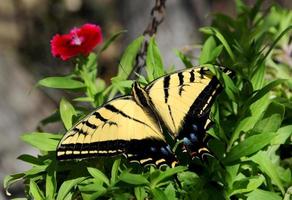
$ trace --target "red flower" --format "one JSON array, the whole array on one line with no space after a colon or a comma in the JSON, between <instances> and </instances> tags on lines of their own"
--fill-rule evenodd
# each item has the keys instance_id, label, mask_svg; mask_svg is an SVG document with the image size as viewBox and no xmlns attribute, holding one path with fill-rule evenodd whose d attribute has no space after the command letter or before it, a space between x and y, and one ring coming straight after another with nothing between
<instances>
[{"instance_id":1,"label":"red flower","mask_svg":"<svg viewBox=\"0 0 292 200\"><path fill-rule=\"evenodd\" d=\"M52 38L51 43L51 52L53 56L58 57L65 61L73 57L81 54L85 56L87 56L92 50L96 45L102 42L102 36L101 29L98 25L90 24L86 24L79 28L73 28L70 32L69 34L65 34L61 35L57 34Z\"/></svg>"}]
</instances>

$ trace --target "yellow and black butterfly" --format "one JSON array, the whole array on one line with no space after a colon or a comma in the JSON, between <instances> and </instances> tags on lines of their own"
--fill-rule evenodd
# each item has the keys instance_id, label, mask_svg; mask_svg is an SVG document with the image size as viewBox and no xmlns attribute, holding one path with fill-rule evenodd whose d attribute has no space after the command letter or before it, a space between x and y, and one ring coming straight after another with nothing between
<instances>
[{"instance_id":1,"label":"yellow and black butterfly","mask_svg":"<svg viewBox=\"0 0 292 200\"><path fill-rule=\"evenodd\" d=\"M155 80L143 88L137 81L133 83L131 95L116 98L108 102L104 105L98 108L74 126L64 135L57 148L57 157L59 160L72 159L101 156L111 156L121 154L125 155L130 161L136 161L144 165L151 164L158 166L165 164L173 167L177 162L176 157L167 143L163 133L164 126L173 138L182 140L186 150L194 156L200 155L207 151L203 141L206 134L206 128L211 106L217 94L221 91L221 87L216 77L212 76L209 71L202 68L191 68L164 76Z\"/></svg>"}]
</instances>

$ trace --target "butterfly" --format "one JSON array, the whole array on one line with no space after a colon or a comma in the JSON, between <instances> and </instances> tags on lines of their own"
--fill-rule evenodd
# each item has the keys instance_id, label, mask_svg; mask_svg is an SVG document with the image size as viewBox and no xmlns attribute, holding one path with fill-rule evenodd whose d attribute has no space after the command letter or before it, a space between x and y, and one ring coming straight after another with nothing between
<instances>
[{"instance_id":1,"label":"butterfly","mask_svg":"<svg viewBox=\"0 0 292 200\"><path fill-rule=\"evenodd\" d=\"M113 99L95 110L71 128L62 138L57 148L57 157L59 160L88 158L89 157L123 155L131 162L138 162L143 165L152 164L158 167L165 164L174 167L178 162L176 156L168 144L162 130L166 130L174 140L182 140L185 151L189 152L192 157L198 156L208 152L204 140L209 119L210 110L216 96L220 93L222 89L216 77L212 75L209 71L201 67L196 67L183 70L158 78L144 87L137 82L133 83L131 94Z\"/></svg>"}]
</instances>

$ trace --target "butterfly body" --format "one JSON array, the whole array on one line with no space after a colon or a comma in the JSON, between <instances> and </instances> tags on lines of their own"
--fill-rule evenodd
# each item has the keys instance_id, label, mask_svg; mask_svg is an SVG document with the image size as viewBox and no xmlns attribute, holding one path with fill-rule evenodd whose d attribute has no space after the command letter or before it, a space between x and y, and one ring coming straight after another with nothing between
<instances>
[{"instance_id":1,"label":"butterfly body","mask_svg":"<svg viewBox=\"0 0 292 200\"><path fill-rule=\"evenodd\" d=\"M207 123L211 106L216 96L222 90L216 78L202 70L202 68L192 68L161 77L144 87L138 83L134 82L131 95L117 98L98 108L78 123L66 133L57 148L57 157L61 160L79 158L102 156L111 156L119 154L123 154L132 162L136 161L143 165L150 164L158 166L165 164L173 166L177 163L177 159L167 143L163 131L165 127L173 139L182 139L187 150L193 155L198 155L199 151L206 149L204 145L204 140Z\"/></svg>"}]
</instances>

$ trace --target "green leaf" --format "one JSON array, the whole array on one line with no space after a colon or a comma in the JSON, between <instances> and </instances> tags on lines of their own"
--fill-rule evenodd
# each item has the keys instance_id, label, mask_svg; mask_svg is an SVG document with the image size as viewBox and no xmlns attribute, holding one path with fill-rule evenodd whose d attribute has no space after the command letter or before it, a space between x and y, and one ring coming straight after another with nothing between
<instances>
[{"instance_id":1,"label":"green leaf","mask_svg":"<svg viewBox=\"0 0 292 200\"><path fill-rule=\"evenodd\" d=\"M252 76L251 81L252 84L254 89L257 90L261 89L264 84L265 79L264 78L266 68L264 64L263 64L259 66L255 69L255 70Z\"/></svg>"},{"instance_id":2,"label":"green leaf","mask_svg":"<svg viewBox=\"0 0 292 200\"><path fill-rule=\"evenodd\" d=\"M239 194L253 191L259 187L264 181L264 177L261 175L259 176L255 176L241 179L238 181L236 181L234 182L232 190L233 190L230 196L237 194Z\"/></svg>"},{"instance_id":3,"label":"green leaf","mask_svg":"<svg viewBox=\"0 0 292 200\"><path fill-rule=\"evenodd\" d=\"M153 199L156 200L164 200L168 199L164 192L160 189L159 188L155 188L151 190L152 196L153 194Z\"/></svg>"},{"instance_id":4,"label":"green leaf","mask_svg":"<svg viewBox=\"0 0 292 200\"><path fill-rule=\"evenodd\" d=\"M285 82L287 80L281 79L273 81L272 81L260 90L256 91L254 96L249 99L246 103L246 105L249 105L253 103L258 100L264 96L269 92L275 87L280 84Z\"/></svg>"},{"instance_id":5,"label":"green leaf","mask_svg":"<svg viewBox=\"0 0 292 200\"><path fill-rule=\"evenodd\" d=\"M99 53L100 53L106 50L112 42L113 42L122 34L128 32L125 30L121 30L123 31L120 31L110 36L111 37L107 40L106 41L103 45Z\"/></svg>"},{"instance_id":6,"label":"green leaf","mask_svg":"<svg viewBox=\"0 0 292 200\"><path fill-rule=\"evenodd\" d=\"M107 191L105 187L102 186L103 182L95 179L86 179L78 185L78 187L81 192L81 194L84 200L88 199L90 200L94 200L98 198L100 196L104 195L106 192Z\"/></svg>"},{"instance_id":7,"label":"green leaf","mask_svg":"<svg viewBox=\"0 0 292 200\"><path fill-rule=\"evenodd\" d=\"M55 199L55 195L57 188L56 171L55 167L53 166L56 164L51 164L48 168L46 176L46 200L53 200Z\"/></svg>"},{"instance_id":8,"label":"green leaf","mask_svg":"<svg viewBox=\"0 0 292 200\"><path fill-rule=\"evenodd\" d=\"M117 76L122 80L126 80L132 71L135 63L135 59L141 47L143 40L144 42L144 37L142 36L140 36L131 43L126 49L121 59L120 64L118 71L118 75Z\"/></svg>"},{"instance_id":9,"label":"green leaf","mask_svg":"<svg viewBox=\"0 0 292 200\"><path fill-rule=\"evenodd\" d=\"M30 192L33 198L39 200L43 200L45 199L44 195L40 189L39 188L37 184L31 179L30 181L30 185L29 186Z\"/></svg>"},{"instance_id":10,"label":"green leaf","mask_svg":"<svg viewBox=\"0 0 292 200\"><path fill-rule=\"evenodd\" d=\"M85 180L85 177L81 177L74 179L65 181L63 182L58 192L57 199L58 200L64 200L69 194L70 196L70 192L74 186L78 186L76 185L80 183L84 180Z\"/></svg>"},{"instance_id":11,"label":"green leaf","mask_svg":"<svg viewBox=\"0 0 292 200\"><path fill-rule=\"evenodd\" d=\"M235 164L237 165L226 166L226 171L227 173L225 177L226 181L228 185L228 188L232 188L233 186L233 184L237 176L240 165L239 164Z\"/></svg>"},{"instance_id":12,"label":"green leaf","mask_svg":"<svg viewBox=\"0 0 292 200\"><path fill-rule=\"evenodd\" d=\"M64 98L62 98L60 104L60 112L61 118L63 122L66 129L69 130L72 126L72 120L73 116L75 116L77 114L72 104Z\"/></svg>"},{"instance_id":13,"label":"green leaf","mask_svg":"<svg viewBox=\"0 0 292 200\"><path fill-rule=\"evenodd\" d=\"M224 37L219 31L218 29L211 27L203 27L205 28L200 28L200 31L204 33L209 35L213 35L218 38L218 39L222 44L226 50L233 62L236 62L235 57L228 43Z\"/></svg>"},{"instance_id":14,"label":"green leaf","mask_svg":"<svg viewBox=\"0 0 292 200\"><path fill-rule=\"evenodd\" d=\"M63 135L59 134L55 134L38 132L33 132L31 133L27 133L22 135L21 138L23 141L39 149L39 150L48 151L55 151L60 139L61 139Z\"/></svg>"},{"instance_id":15,"label":"green leaf","mask_svg":"<svg viewBox=\"0 0 292 200\"><path fill-rule=\"evenodd\" d=\"M38 82L38 86L39 85L51 88L66 89L73 89L84 88L85 86L82 82L75 80L71 79L73 78L68 77L64 76L66 77L48 77L43 79Z\"/></svg>"},{"instance_id":16,"label":"green leaf","mask_svg":"<svg viewBox=\"0 0 292 200\"><path fill-rule=\"evenodd\" d=\"M263 132L261 133L268 132L276 132L280 126L284 117L284 115L285 109L283 105L275 102L271 102L264 114L263 119L255 125L255 126L253 130L257 132Z\"/></svg>"},{"instance_id":17,"label":"green leaf","mask_svg":"<svg viewBox=\"0 0 292 200\"><path fill-rule=\"evenodd\" d=\"M169 168L165 171L161 171L161 172L158 177L154 178L151 182L151 188L155 188L157 184L158 184L165 179L170 177L178 173L185 171L187 168L183 166L179 166L174 168Z\"/></svg>"},{"instance_id":18,"label":"green leaf","mask_svg":"<svg viewBox=\"0 0 292 200\"><path fill-rule=\"evenodd\" d=\"M257 189L252 192L246 195L248 196L247 200L282 200L282 197L277 194L278 193L263 190L259 189Z\"/></svg>"},{"instance_id":19,"label":"green leaf","mask_svg":"<svg viewBox=\"0 0 292 200\"><path fill-rule=\"evenodd\" d=\"M99 170L95 168L88 167L87 169L91 176L98 180L100 180L106 184L107 185L109 185L109 180L105 174Z\"/></svg>"},{"instance_id":20,"label":"green leaf","mask_svg":"<svg viewBox=\"0 0 292 200\"><path fill-rule=\"evenodd\" d=\"M42 160L41 162L40 159L31 155L25 154L20 155L17 159L18 159L33 165L40 165L42 164Z\"/></svg>"},{"instance_id":21,"label":"green leaf","mask_svg":"<svg viewBox=\"0 0 292 200\"><path fill-rule=\"evenodd\" d=\"M36 176L37 174L44 173L47 169L48 166L46 165L40 165L38 166L33 166L31 169L24 172L25 176Z\"/></svg>"},{"instance_id":22,"label":"green leaf","mask_svg":"<svg viewBox=\"0 0 292 200\"><path fill-rule=\"evenodd\" d=\"M101 92L106 88L106 84L104 80L100 78L96 78L96 86L97 92L96 90L97 93Z\"/></svg>"},{"instance_id":23,"label":"green leaf","mask_svg":"<svg viewBox=\"0 0 292 200\"><path fill-rule=\"evenodd\" d=\"M210 36L205 42L202 48L199 59L199 63L200 65L209 63L213 63L219 55L221 52L223 48L223 45L221 45L217 46L216 42L213 36Z\"/></svg>"},{"instance_id":24,"label":"green leaf","mask_svg":"<svg viewBox=\"0 0 292 200\"><path fill-rule=\"evenodd\" d=\"M10 186L11 185L16 182L22 179L25 175L24 173L17 173L19 174L8 175L4 177L3 183L3 187L5 190L5 192L7 196L11 196L10 192L8 190Z\"/></svg>"},{"instance_id":25,"label":"green leaf","mask_svg":"<svg viewBox=\"0 0 292 200\"><path fill-rule=\"evenodd\" d=\"M199 63L200 65L208 63L211 59L210 60L211 54L213 50L216 46L216 42L213 36L210 36L205 42L202 48L199 58Z\"/></svg>"},{"instance_id":26,"label":"green leaf","mask_svg":"<svg viewBox=\"0 0 292 200\"><path fill-rule=\"evenodd\" d=\"M120 158L118 159L116 159L113 164L111 172L111 181L110 179L111 186L114 186L118 180L118 172L121 160Z\"/></svg>"},{"instance_id":27,"label":"green leaf","mask_svg":"<svg viewBox=\"0 0 292 200\"><path fill-rule=\"evenodd\" d=\"M284 190L283 185L281 181L281 179L278 173L277 172L275 164L273 163L269 157L269 155L268 153L264 151L261 151L252 157L251 158L252 161L258 164L261 171L268 175L272 180L278 187L281 191L283 195L284 194Z\"/></svg>"},{"instance_id":28,"label":"green leaf","mask_svg":"<svg viewBox=\"0 0 292 200\"><path fill-rule=\"evenodd\" d=\"M61 120L60 115L58 110L55 111L47 117L46 117L39 122L38 126L39 126L48 125L46 124L57 122Z\"/></svg>"},{"instance_id":29,"label":"green leaf","mask_svg":"<svg viewBox=\"0 0 292 200\"><path fill-rule=\"evenodd\" d=\"M164 192L167 197L168 200L177 200L176 194L176 190L171 182L165 189Z\"/></svg>"},{"instance_id":30,"label":"green leaf","mask_svg":"<svg viewBox=\"0 0 292 200\"><path fill-rule=\"evenodd\" d=\"M134 189L134 193L137 200L144 200L147 196L146 192L144 188L145 187L135 187Z\"/></svg>"},{"instance_id":31,"label":"green leaf","mask_svg":"<svg viewBox=\"0 0 292 200\"><path fill-rule=\"evenodd\" d=\"M119 178L121 181L134 185L140 185L149 184L149 182L143 175L139 174L133 174L125 171L123 172L122 172Z\"/></svg>"},{"instance_id":32,"label":"green leaf","mask_svg":"<svg viewBox=\"0 0 292 200\"><path fill-rule=\"evenodd\" d=\"M265 132L260 134L254 135L249 137L232 148L223 161L225 163L231 163L241 158L241 157L250 155L258 151L264 147L269 144L276 135L276 133L275 132L271 132L265 133Z\"/></svg>"},{"instance_id":33,"label":"green leaf","mask_svg":"<svg viewBox=\"0 0 292 200\"><path fill-rule=\"evenodd\" d=\"M276 136L271 142L272 145L277 145L284 144L287 139L292 135L292 125L288 125L283 127L282 127L277 131Z\"/></svg>"},{"instance_id":34,"label":"green leaf","mask_svg":"<svg viewBox=\"0 0 292 200\"><path fill-rule=\"evenodd\" d=\"M148 80L151 81L155 79L164 75L164 68L160 52L155 41L155 37L151 37L149 42L147 50L146 65L146 71L148 76Z\"/></svg>"},{"instance_id":35,"label":"green leaf","mask_svg":"<svg viewBox=\"0 0 292 200\"><path fill-rule=\"evenodd\" d=\"M250 111L249 116L240 119L236 125L236 128L233 133L229 142L228 149L229 151L233 144L239 137L241 132L246 132L253 128L258 121L262 116L263 114L270 102L268 95L267 95L255 102L251 105L249 105L249 109Z\"/></svg>"},{"instance_id":36,"label":"green leaf","mask_svg":"<svg viewBox=\"0 0 292 200\"><path fill-rule=\"evenodd\" d=\"M189 58L180 51L176 49L175 52L177 56L178 56L185 66L186 68L190 68L194 66L191 61L190 58Z\"/></svg>"},{"instance_id":37,"label":"green leaf","mask_svg":"<svg viewBox=\"0 0 292 200\"><path fill-rule=\"evenodd\" d=\"M84 102L94 102L94 99L90 97L76 97L78 98L74 98L73 101Z\"/></svg>"}]
</instances>

